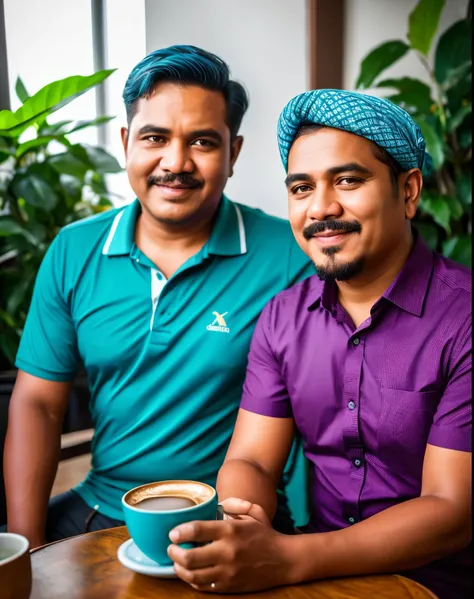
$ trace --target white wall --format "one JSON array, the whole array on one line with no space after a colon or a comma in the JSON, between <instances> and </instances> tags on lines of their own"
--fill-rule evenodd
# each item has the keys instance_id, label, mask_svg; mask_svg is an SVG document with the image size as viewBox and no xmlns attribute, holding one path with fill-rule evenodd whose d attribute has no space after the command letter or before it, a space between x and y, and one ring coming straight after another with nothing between
<instances>
[{"instance_id":1,"label":"white wall","mask_svg":"<svg viewBox=\"0 0 474 599\"><path fill-rule=\"evenodd\" d=\"M106 20L107 24L106 39L106 67L118 69L106 81L107 104L106 109L107 114L117 117L107 125L107 150L115 156L124 167L124 154L121 141L120 130L122 126L126 126L126 114L122 98L123 89L127 78L133 68L146 54L145 9L145 0L106 0ZM134 194L129 184L127 176L125 172L109 176L107 180L109 190L117 195L113 202L118 205L134 200Z\"/></svg>"},{"instance_id":2,"label":"white wall","mask_svg":"<svg viewBox=\"0 0 474 599\"><path fill-rule=\"evenodd\" d=\"M285 174L280 161L276 140L276 123L281 110L290 98L307 89L306 0L174 0L145 0L146 12L146 40L147 52L174 44L193 44L215 53L227 62L234 78L244 84L250 95L250 106L240 131L246 139L234 173L225 191L235 201L262 208L266 212L287 218L287 199L283 182Z\"/></svg>"},{"instance_id":3,"label":"white wall","mask_svg":"<svg viewBox=\"0 0 474 599\"><path fill-rule=\"evenodd\" d=\"M44 0L37 2L30 0L4 0L6 39L11 101L12 109L17 109L20 105L14 90L17 77L21 76L31 96L46 84L73 75L89 75L94 73L90 0L77 0L67 3L62 0ZM91 91L81 96L49 118L50 123L61 120L94 119L96 114L95 93ZM97 135L95 129L87 129L75 134L74 140L90 143L97 143Z\"/></svg>"},{"instance_id":4,"label":"white wall","mask_svg":"<svg viewBox=\"0 0 474 599\"><path fill-rule=\"evenodd\" d=\"M344 88L353 90L359 73L360 64L364 57L374 48L384 42L397 39L405 40L408 29L408 16L419 0L346 0L344 63ZM390 78L408 76L419 78L429 82L426 71L414 53L409 53L384 73L384 78ZM466 16L468 0L446 0L445 7L441 16L439 30L444 31L454 22ZM432 46L433 51L440 35L437 35Z\"/></svg>"}]
</instances>

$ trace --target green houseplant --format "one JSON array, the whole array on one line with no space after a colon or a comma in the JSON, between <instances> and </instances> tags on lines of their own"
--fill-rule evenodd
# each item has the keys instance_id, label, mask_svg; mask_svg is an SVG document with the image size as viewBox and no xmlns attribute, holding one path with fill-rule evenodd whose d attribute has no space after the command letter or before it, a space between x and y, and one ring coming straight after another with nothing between
<instances>
[{"instance_id":1,"label":"green houseplant","mask_svg":"<svg viewBox=\"0 0 474 599\"><path fill-rule=\"evenodd\" d=\"M122 170L117 160L101 148L81 143L72 143L70 135L83 128L98 126L108 121L113 117L103 117L88 121L64 121L53 123L48 122L48 116L107 78L114 70L103 70L86 77L74 76L48 84L30 98L21 79L16 80L16 93L23 105L15 112L5 110L0 113L0 370L13 368L14 359L26 317L37 272L44 255L60 228L76 220L109 208L112 204L104 175Z\"/></svg>"},{"instance_id":2,"label":"green houseplant","mask_svg":"<svg viewBox=\"0 0 474 599\"><path fill-rule=\"evenodd\" d=\"M471 205L472 201L471 178L472 144L472 68L471 47L472 41L471 0L468 5L466 17L458 21L442 33L434 51L434 59L431 65L428 56L439 25L439 20L445 4L445 0L420 0L409 16L407 39L387 41L371 51L362 62L356 85L358 89L381 88L385 96L409 112L420 127L426 140L427 148L433 159L433 174L426 177L416 225L429 247L471 268L472 254L471 242L472 224ZM421 61L427 72L429 83L414 78L382 79L381 74L409 52L414 52Z\"/></svg>"}]
</instances>

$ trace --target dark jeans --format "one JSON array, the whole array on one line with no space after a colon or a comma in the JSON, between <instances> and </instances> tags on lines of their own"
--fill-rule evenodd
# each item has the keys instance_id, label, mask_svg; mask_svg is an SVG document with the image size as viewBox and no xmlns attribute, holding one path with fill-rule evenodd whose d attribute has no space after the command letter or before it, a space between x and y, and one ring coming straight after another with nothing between
<instances>
[{"instance_id":1,"label":"dark jeans","mask_svg":"<svg viewBox=\"0 0 474 599\"><path fill-rule=\"evenodd\" d=\"M125 525L123 521L110 518L90 508L80 496L75 492L71 490L57 496L50 500L47 518L46 531L46 542L48 543L84 533Z\"/></svg>"}]
</instances>

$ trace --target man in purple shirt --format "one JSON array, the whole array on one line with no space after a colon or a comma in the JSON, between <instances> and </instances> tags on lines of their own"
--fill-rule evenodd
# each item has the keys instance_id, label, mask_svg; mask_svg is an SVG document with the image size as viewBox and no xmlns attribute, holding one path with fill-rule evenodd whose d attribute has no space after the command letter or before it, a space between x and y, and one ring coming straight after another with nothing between
<instances>
[{"instance_id":1,"label":"man in purple shirt","mask_svg":"<svg viewBox=\"0 0 474 599\"><path fill-rule=\"evenodd\" d=\"M242 404L234 436L218 480L219 497L231 519L225 522L185 524L170 533L172 542L201 541L209 544L187 551L173 544L168 549L180 577L199 589L220 592L253 590L321 578L391 572L411 577L433 590L441 599L470 597L471 473L471 271L431 252L411 226L422 190L422 168L429 160L421 132L408 114L386 100L338 90L319 90L299 95L284 109L279 122L279 145L287 176L290 222L297 241L317 267L318 274L276 296L263 310L252 343ZM271 529L270 522L276 508L276 487L296 429L301 433L312 473L312 516L302 535L284 536Z\"/></svg>"}]
</instances>

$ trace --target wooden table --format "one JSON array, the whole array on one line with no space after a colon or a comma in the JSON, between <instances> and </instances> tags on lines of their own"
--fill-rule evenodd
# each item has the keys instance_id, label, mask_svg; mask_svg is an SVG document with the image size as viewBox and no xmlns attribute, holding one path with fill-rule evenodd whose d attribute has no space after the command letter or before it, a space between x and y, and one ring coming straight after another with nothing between
<instances>
[{"instance_id":1,"label":"wooden table","mask_svg":"<svg viewBox=\"0 0 474 599\"><path fill-rule=\"evenodd\" d=\"M125 527L121 527L83 535L42 547L32 552L33 589L30 599L204 599L208 597L228 598L230 596L216 593L206 594L196 591L181 581L154 578L134 573L122 565L117 558L118 547L130 537ZM280 588L258 593L239 595L245 599L437 599L432 593L411 580L397 576L387 575L331 580Z\"/></svg>"}]
</instances>

